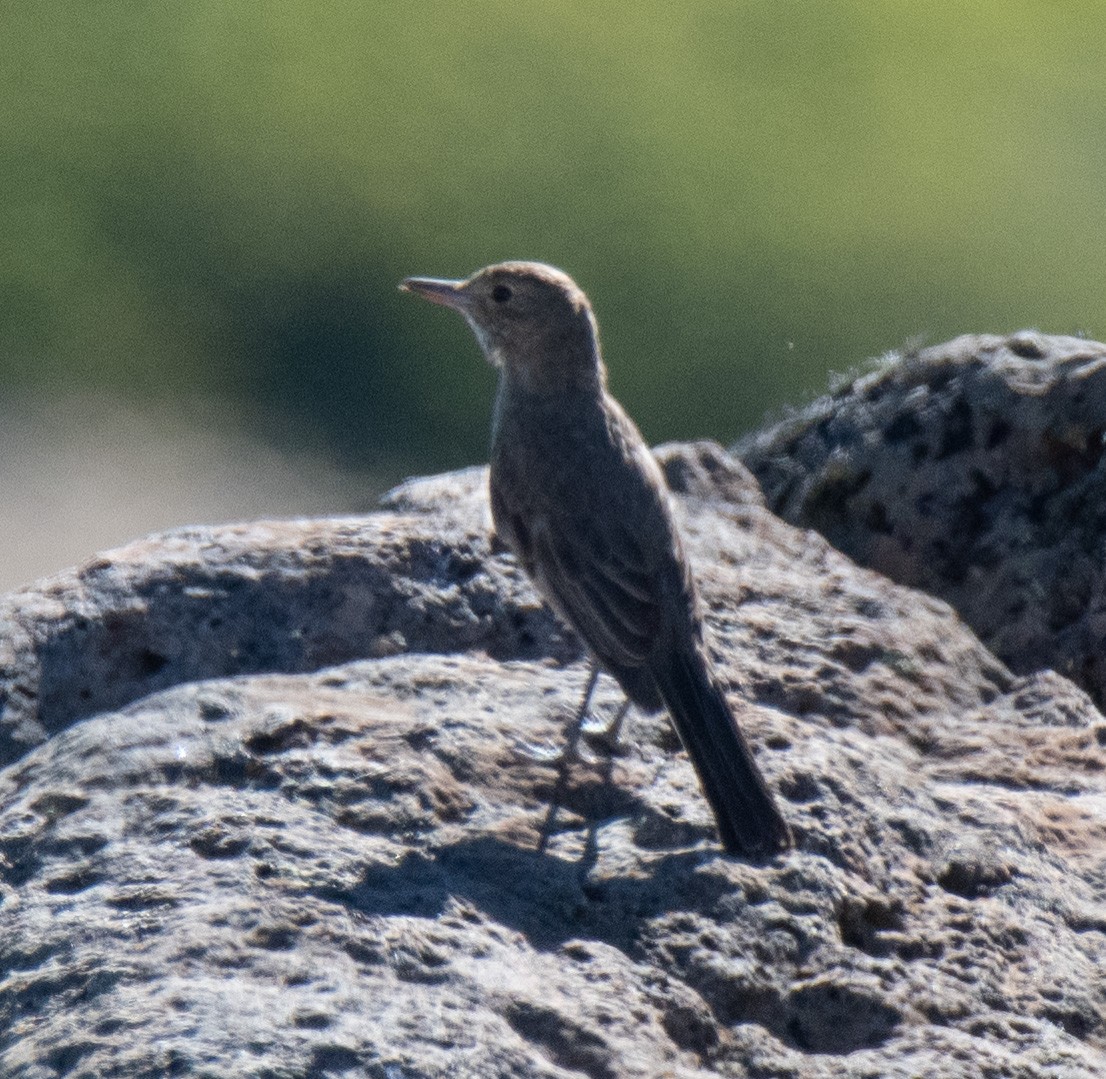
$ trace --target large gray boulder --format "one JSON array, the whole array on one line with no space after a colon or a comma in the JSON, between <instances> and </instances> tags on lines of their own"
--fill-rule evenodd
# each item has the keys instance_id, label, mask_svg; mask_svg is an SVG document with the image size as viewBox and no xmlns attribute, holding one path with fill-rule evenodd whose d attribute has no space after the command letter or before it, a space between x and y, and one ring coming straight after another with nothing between
<instances>
[{"instance_id":1,"label":"large gray boulder","mask_svg":"<svg viewBox=\"0 0 1106 1079\"><path fill-rule=\"evenodd\" d=\"M558 755L587 673L578 642L548 614L509 556L490 552L482 470L409 483L367 518L187 529L139 542L0 602L0 880L0 1074L17 1079L63 1076L680 1077L1098 1077L1106 1071L1106 723L1085 690L1044 667L1013 675L944 602L859 567L819 536L773 516L741 464L705 443L663 452L702 588L716 663L797 836L797 850L763 866L723 856L690 767L664 717L630 716L613 751L594 733L571 766ZM618 708L617 686L601 680L594 727Z\"/></svg>"},{"instance_id":2,"label":"large gray boulder","mask_svg":"<svg viewBox=\"0 0 1106 1079\"><path fill-rule=\"evenodd\" d=\"M761 482L770 508L793 524L818 530L849 557L897 581L947 599L999 658L1021 674L1052 667L1084 687L1101 707L1106 698L1106 345L1078 338L1049 336L1027 331L1007 337L971 335L925 350L891 355L866 372L843 381L834 393L741 441L735 449Z\"/></svg>"}]
</instances>

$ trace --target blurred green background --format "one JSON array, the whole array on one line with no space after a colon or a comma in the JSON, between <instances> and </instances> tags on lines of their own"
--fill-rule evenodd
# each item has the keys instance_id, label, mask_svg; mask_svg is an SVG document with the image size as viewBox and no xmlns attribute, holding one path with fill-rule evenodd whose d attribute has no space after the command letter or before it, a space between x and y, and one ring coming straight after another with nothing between
<instances>
[{"instance_id":1,"label":"blurred green background","mask_svg":"<svg viewBox=\"0 0 1106 1079\"><path fill-rule=\"evenodd\" d=\"M49 5L0 2L0 237L0 500L10 508L0 541L7 586L155 526L267 513L356 511L402 475L483 461L494 378L460 319L395 291L405 274L459 276L500 258L536 258L565 267L593 297L614 389L652 441L706 435L729 441L781 406L819 393L828 375L907 341L1025 327L1102 336L1106 237L1106 6L1087 3L665 2L607 5L559 0L529 6L500 0L305 3L186 0L173 4L55 0Z\"/></svg>"}]
</instances>

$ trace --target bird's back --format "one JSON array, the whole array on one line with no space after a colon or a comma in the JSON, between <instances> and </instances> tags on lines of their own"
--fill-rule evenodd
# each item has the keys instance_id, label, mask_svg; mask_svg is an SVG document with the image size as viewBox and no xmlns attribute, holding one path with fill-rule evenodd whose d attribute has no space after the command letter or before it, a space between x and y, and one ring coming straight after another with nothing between
<instances>
[{"instance_id":1,"label":"bird's back","mask_svg":"<svg viewBox=\"0 0 1106 1079\"><path fill-rule=\"evenodd\" d=\"M674 520L663 475L633 422L610 396L580 395L578 400L524 400L520 390L501 386L492 451L490 486L495 527L560 615L579 632L601 663L616 676L634 701L647 709L659 708L659 699L647 671L653 652L679 639L698 640L700 635L695 588Z\"/></svg>"}]
</instances>

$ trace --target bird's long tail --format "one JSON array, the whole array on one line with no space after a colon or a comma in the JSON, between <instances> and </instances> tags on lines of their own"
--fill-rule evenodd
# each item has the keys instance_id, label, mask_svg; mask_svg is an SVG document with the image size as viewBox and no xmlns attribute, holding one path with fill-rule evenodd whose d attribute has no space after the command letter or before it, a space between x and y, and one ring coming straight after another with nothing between
<instances>
[{"instance_id":1,"label":"bird's long tail","mask_svg":"<svg viewBox=\"0 0 1106 1079\"><path fill-rule=\"evenodd\" d=\"M698 774L703 791L712 808L722 843L728 853L763 859L791 847L792 835L760 772L723 693L701 656L692 650L676 649L671 660L653 671L657 684L681 741Z\"/></svg>"}]
</instances>

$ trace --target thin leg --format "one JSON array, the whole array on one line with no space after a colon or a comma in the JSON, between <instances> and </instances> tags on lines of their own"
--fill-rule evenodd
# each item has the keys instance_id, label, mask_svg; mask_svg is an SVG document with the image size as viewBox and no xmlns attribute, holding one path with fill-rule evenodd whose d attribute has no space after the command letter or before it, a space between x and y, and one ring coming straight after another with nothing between
<instances>
[{"instance_id":1,"label":"thin leg","mask_svg":"<svg viewBox=\"0 0 1106 1079\"><path fill-rule=\"evenodd\" d=\"M568 771L572 762L578 760L578 742L599 675L598 663L592 658L590 662L588 679L582 699L571 726L559 764L558 777L542 829L537 850L539 854L544 853L553 830L558 809L568 781Z\"/></svg>"},{"instance_id":2,"label":"thin leg","mask_svg":"<svg viewBox=\"0 0 1106 1079\"><path fill-rule=\"evenodd\" d=\"M622 724L633 702L627 697L623 702L611 723L604 733L604 737L612 750L617 746L620 734Z\"/></svg>"},{"instance_id":3,"label":"thin leg","mask_svg":"<svg viewBox=\"0 0 1106 1079\"><path fill-rule=\"evenodd\" d=\"M566 740L564 755L571 760L577 759L577 746L590 706L599 675L599 667L596 660L590 659L589 675L584 694L575 716Z\"/></svg>"}]
</instances>

